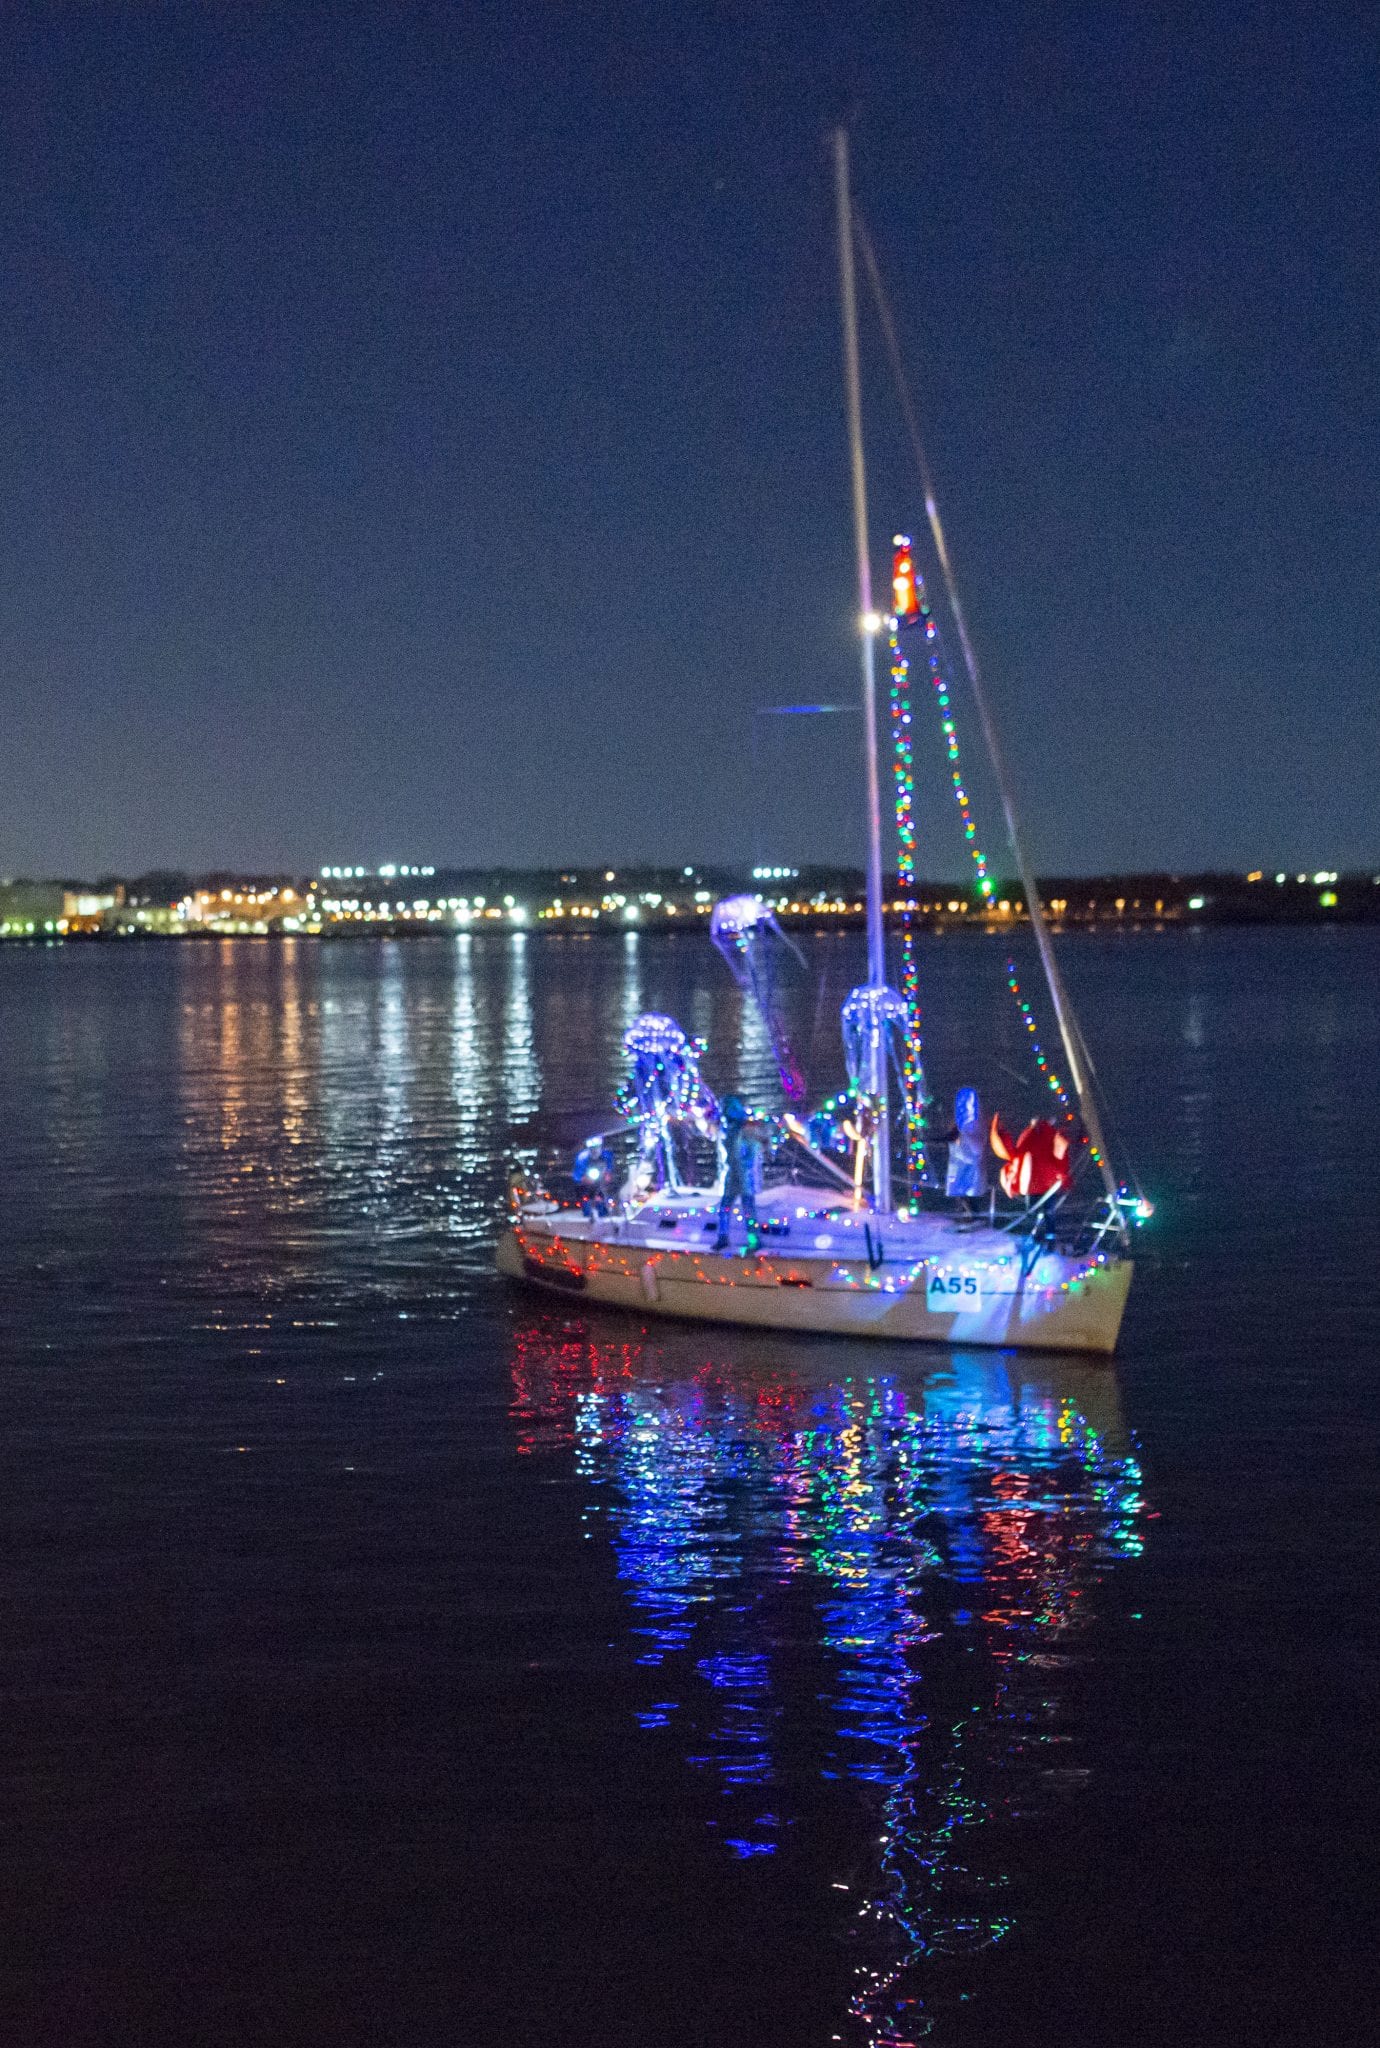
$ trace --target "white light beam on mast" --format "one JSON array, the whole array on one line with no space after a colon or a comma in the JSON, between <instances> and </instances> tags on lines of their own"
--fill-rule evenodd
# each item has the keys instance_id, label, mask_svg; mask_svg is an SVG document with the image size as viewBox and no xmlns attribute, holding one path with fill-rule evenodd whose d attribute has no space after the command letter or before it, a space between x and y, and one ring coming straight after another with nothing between
<instances>
[{"instance_id":1,"label":"white light beam on mast","mask_svg":"<svg viewBox=\"0 0 1380 2048\"><path fill-rule=\"evenodd\" d=\"M869 552L865 462L863 446L853 229L847 130L840 124L833 136L843 352L859 596L859 626L862 642L862 684L868 839L866 892L869 984L879 989L886 983L881 877L880 787L876 719L875 639L880 626L873 605ZM872 1137L872 1175L876 1209L886 1213L891 1207L887 1047L880 1024L874 1020L868 1048L867 1088L877 1105L878 1125Z\"/></svg>"}]
</instances>

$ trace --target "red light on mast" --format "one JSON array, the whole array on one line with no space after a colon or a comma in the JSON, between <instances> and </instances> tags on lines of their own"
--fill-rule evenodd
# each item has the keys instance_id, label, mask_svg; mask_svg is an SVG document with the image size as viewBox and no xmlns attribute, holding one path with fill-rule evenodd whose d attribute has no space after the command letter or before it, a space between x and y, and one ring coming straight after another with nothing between
<instances>
[{"instance_id":1,"label":"red light on mast","mask_svg":"<svg viewBox=\"0 0 1380 2048\"><path fill-rule=\"evenodd\" d=\"M918 587L913 561L911 542L908 536L896 535L894 541L893 568L892 578L893 614L899 621L915 617L919 609Z\"/></svg>"}]
</instances>

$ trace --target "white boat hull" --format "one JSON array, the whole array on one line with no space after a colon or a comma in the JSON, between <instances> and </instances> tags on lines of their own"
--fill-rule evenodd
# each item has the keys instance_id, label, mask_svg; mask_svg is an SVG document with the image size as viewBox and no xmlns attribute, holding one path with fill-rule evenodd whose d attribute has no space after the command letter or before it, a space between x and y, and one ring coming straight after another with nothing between
<instances>
[{"instance_id":1,"label":"white boat hull","mask_svg":"<svg viewBox=\"0 0 1380 2048\"><path fill-rule=\"evenodd\" d=\"M1132 1262L1114 1250L1079 1256L1025 1244L1005 1231L947 1216L883 1217L790 1210L792 1190L761 1205L787 1234L765 1236L760 1251L715 1252L705 1238L714 1214L705 1197L662 1197L632 1219L586 1219L578 1213L540 1206L521 1212L498 1243L499 1272L572 1299L634 1312L771 1329L957 1345L1109 1354L1114 1351L1132 1275Z\"/></svg>"}]
</instances>

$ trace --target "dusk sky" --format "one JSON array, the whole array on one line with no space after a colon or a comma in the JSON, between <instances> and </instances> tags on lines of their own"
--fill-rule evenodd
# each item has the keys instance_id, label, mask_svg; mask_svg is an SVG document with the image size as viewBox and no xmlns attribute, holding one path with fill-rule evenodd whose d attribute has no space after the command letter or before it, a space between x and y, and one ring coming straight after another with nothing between
<instances>
[{"instance_id":1,"label":"dusk sky","mask_svg":"<svg viewBox=\"0 0 1380 2048\"><path fill-rule=\"evenodd\" d=\"M1380 860L1380 419L1380 20L1366 7L863 6L108 6L8 8L0 35L3 169L0 874L86 875L167 866L857 858L861 847L858 719L764 720L762 707L856 696L855 608L826 127L851 109L856 189L888 273L962 586L1042 870L1350 867ZM923 509L874 326L865 326L876 573L896 526L923 527ZM922 703L918 866L958 874L963 858L931 706Z\"/></svg>"}]
</instances>

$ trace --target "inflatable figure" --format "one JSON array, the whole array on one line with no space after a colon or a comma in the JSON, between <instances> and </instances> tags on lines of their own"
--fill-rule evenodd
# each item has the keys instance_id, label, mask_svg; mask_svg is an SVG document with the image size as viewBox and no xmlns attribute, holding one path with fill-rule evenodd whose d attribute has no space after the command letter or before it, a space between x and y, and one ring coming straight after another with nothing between
<instances>
[{"instance_id":1,"label":"inflatable figure","mask_svg":"<svg viewBox=\"0 0 1380 2048\"><path fill-rule=\"evenodd\" d=\"M1014 1140L1003 1129L998 1115L993 1117L990 1132L991 1149L1002 1163L999 1176L1001 1188L1008 1197L1024 1196L1034 1199L1072 1185L1073 1139L1048 1119L1034 1119Z\"/></svg>"},{"instance_id":2,"label":"inflatable figure","mask_svg":"<svg viewBox=\"0 0 1380 2048\"><path fill-rule=\"evenodd\" d=\"M954 1123L948 1135L948 1153L945 1186L946 1196L963 1198L980 1197L988 1192L987 1136L982 1120L978 1095L975 1089L966 1087L959 1090L955 1099Z\"/></svg>"}]
</instances>

